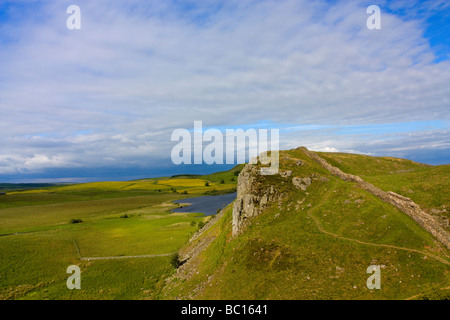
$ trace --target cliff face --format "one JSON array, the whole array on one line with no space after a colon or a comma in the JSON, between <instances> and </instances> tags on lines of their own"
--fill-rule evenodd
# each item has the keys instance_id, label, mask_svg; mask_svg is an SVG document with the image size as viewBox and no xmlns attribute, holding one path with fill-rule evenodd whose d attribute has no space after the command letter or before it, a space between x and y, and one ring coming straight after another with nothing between
<instances>
[{"instance_id":1,"label":"cliff face","mask_svg":"<svg viewBox=\"0 0 450 320\"><path fill-rule=\"evenodd\" d=\"M280 196L273 186L264 187L261 181L261 177L257 168L254 165L246 164L238 177L237 196L233 206L232 231L233 236L239 235L249 223L250 219L258 215L271 203L279 200Z\"/></svg>"},{"instance_id":2,"label":"cliff face","mask_svg":"<svg viewBox=\"0 0 450 320\"><path fill-rule=\"evenodd\" d=\"M280 187L282 183L285 186L291 185L295 188L304 192L311 184L313 180L324 179L324 177L316 174L312 174L308 176L293 176L293 170L280 170L278 174L270 176L275 182L273 185L264 180L268 177L260 174L260 169L253 165L247 163L238 177L237 196L233 206L232 223L232 235L236 236L242 233L246 227L250 223L251 219L259 215L273 203L278 203L278 207L286 196ZM299 160L294 163L296 167L302 166L303 162Z\"/></svg>"},{"instance_id":3,"label":"cliff face","mask_svg":"<svg viewBox=\"0 0 450 320\"><path fill-rule=\"evenodd\" d=\"M260 175L257 167L249 164L247 164L241 172L238 178L237 194L237 198L233 206L232 234L235 236L241 234L252 218L262 213L271 203L281 201L282 195L274 186L263 182L263 177ZM365 181L361 177L343 172L338 168L331 165L317 154L302 147L300 149L310 158L318 163L325 169L335 176L345 181L355 183L361 188L373 194L383 201L398 208L398 209L412 218L424 229L430 233L450 250L450 235L440 224L410 199L390 191L386 192ZM314 173L306 177L291 177L293 171L281 171L276 175L285 181L290 181L294 187L304 192L314 180L324 178ZM297 167L303 164L297 161Z\"/></svg>"},{"instance_id":4,"label":"cliff face","mask_svg":"<svg viewBox=\"0 0 450 320\"><path fill-rule=\"evenodd\" d=\"M433 285L437 288L448 287L449 251L435 239L445 243L446 235L429 219L420 219L423 215L421 208L410 199L386 190L393 190L383 185L373 185L363 179L362 170L372 172L371 164L378 171L409 169L409 165L401 163L400 167L385 159L364 158L357 155L331 155L311 152L302 148L280 152L280 172L275 175L261 175L259 165L245 165L238 178L236 201L220 213L198 233L190 241L179 253L182 264L164 287L163 296L178 299L328 299L403 299L419 294L421 289L407 283L412 281L425 286ZM366 288L366 268L371 265L381 265L385 275L398 281L383 281L383 290L371 291ZM341 159L347 166L335 167L333 160L340 164ZM444 202L441 207L450 208L450 203ZM406 214L414 219L417 223L407 218ZM352 170L353 175L343 172ZM421 227L434 235L422 231Z\"/></svg>"}]
</instances>

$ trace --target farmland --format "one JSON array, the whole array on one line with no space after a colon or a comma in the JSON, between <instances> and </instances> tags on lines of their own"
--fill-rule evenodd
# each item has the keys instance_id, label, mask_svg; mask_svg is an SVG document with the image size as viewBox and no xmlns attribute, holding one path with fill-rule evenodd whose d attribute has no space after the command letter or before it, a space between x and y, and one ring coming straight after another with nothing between
<instances>
[{"instance_id":1,"label":"farmland","mask_svg":"<svg viewBox=\"0 0 450 320\"><path fill-rule=\"evenodd\" d=\"M37 189L11 190L0 199L0 299L157 299L166 277L174 271L173 256L197 229L200 224L211 218L198 213L170 213L177 205L171 201L184 198L235 189L238 167L226 172L200 177L171 177L120 182L101 182L67 185L49 185ZM69 290L66 286L67 275L66 270L69 265L79 265L81 272L81 290ZM99 258L104 256L104 260L85 259L86 257Z\"/></svg>"}]
</instances>

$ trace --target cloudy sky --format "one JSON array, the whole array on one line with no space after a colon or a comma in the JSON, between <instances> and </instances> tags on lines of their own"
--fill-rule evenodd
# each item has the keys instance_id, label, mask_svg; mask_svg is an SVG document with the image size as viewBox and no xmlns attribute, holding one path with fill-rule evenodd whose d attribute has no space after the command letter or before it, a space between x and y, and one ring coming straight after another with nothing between
<instances>
[{"instance_id":1,"label":"cloudy sky","mask_svg":"<svg viewBox=\"0 0 450 320\"><path fill-rule=\"evenodd\" d=\"M201 120L206 128L279 128L281 150L303 146L319 151L335 151L401 157L432 164L450 164L450 2L443 0L422 1L412 0L385 1L229 0L156 0L152 1L88 0L0 0L0 182L81 181L134 179L185 172L210 172L227 169L223 166L194 165L178 167L172 164L170 154L176 142L171 141L171 133L178 128L192 129L195 120ZM68 5L78 5L81 11L81 30L69 30L66 25ZM366 25L369 5L378 5L381 9L381 29L369 30Z\"/></svg>"}]
</instances>

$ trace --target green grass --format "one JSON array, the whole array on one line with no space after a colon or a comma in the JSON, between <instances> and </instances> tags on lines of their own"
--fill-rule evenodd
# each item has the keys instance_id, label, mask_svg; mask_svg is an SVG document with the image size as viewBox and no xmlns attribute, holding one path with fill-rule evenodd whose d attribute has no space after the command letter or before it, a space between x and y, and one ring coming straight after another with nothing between
<instances>
[{"instance_id":1,"label":"green grass","mask_svg":"<svg viewBox=\"0 0 450 320\"><path fill-rule=\"evenodd\" d=\"M182 175L172 178L167 177L146 179L130 181L108 182L96 182L66 185L61 185L43 184L44 187L28 190L15 190L12 184L7 184L9 190L14 189L5 196L0 196L0 209L13 208L25 206L49 205L73 202L82 202L94 200L101 200L170 194L174 194L173 190L180 194L185 191L192 195L198 195L216 193L227 193L235 191L237 178L234 174L242 169L243 165L238 165L230 170L203 176L191 175ZM211 186L204 187L207 180ZM224 184L219 183L224 180ZM33 186L27 184L28 187Z\"/></svg>"},{"instance_id":2,"label":"green grass","mask_svg":"<svg viewBox=\"0 0 450 320\"><path fill-rule=\"evenodd\" d=\"M127 219L122 219L119 215L106 217L99 215L77 224L67 224L52 228L48 227L45 231L0 237L0 259L2 263L0 267L0 298L34 298L38 299L49 298L111 299L130 298L143 298L147 296L132 282L151 282L144 287L149 297L154 297L156 289L149 284L156 284L162 276L171 271L169 259L165 257L134 259L130 261L99 261L87 262L79 260L74 241L78 244L82 257L89 257L148 255L175 252L197 228L190 223L197 220L198 214L176 215L164 212L157 206L153 212L151 207L144 209L135 209L142 212L133 214ZM87 290L69 294L64 281L67 277L64 269L73 264L81 265L83 287ZM124 291L122 289L126 284L131 287ZM115 271L112 265L120 266Z\"/></svg>"},{"instance_id":3,"label":"green grass","mask_svg":"<svg viewBox=\"0 0 450 320\"><path fill-rule=\"evenodd\" d=\"M424 209L428 210L435 209L442 210L442 205L449 209L447 211L440 214L450 219L450 177L450 165L431 166L418 163L409 160L384 157L375 158L361 155L333 153L318 153L331 164L339 168L345 172L361 176L365 180L386 191L393 191L397 193L410 198Z\"/></svg>"},{"instance_id":4,"label":"green grass","mask_svg":"<svg viewBox=\"0 0 450 320\"><path fill-rule=\"evenodd\" d=\"M172 200L179 199L176 195L168 194L162 195L144 196L96 200L73 202L66 202L50 204L29 206L22 206L11 208L2 209L0 212L1 219L0 230L0 234L4 234L16 232L23 232L41 230L44 228L64 225L68 223L70 219L80 219L87 221L101 217L105 218L114 215L130 210L153 205Z\"/></svg>"},{"instance_id":5,"label":"green grass","mask_svg":"<svg viewBox=\"0 0 450 320\"><path fill-rule=\"evenodd\" d=\"M0 289L0 299L131 299L154 298L158 296L160 282L166 275L172 271L168 257L120 260L95 261L91 262L78 260L76 250L69 231L64 233L54 231L44 234L30 234L18 236L11 238L0 238L0 253L2 263L0 267L1 284ZM79 265L81 270L81 290L69 290L66 286L67 277L66 270L69 265Z\"/></svg>"},{"instance_id":6,"label":"green grass","mask_svg":"<svg viewBox=\"0 0 450 320\"><path fill-rule=\"evenodd\" d=\"M227 173L219 173L219 178L209 174L207 178L196 176L150 179L120 182L102 182L68 185L45 186L35 190L13 191L0 198L0 236L0 288L0 299L158 299L166 278L174 271L170 256L103 260L80 260L77 245L82 257L118 257L169 254L176 252L198 228L198 224L209 219L200 214L169 213L171 209L178 206L171 201L188 197L180 192L173 193L171 188L188 189L189 193L201 195L204 191L204 181L211 181L212 186ZM66 268L71 265L79 265L81 270L81 290L69 290L66 286ZM229 188L236 188L236 183L224 184ZM232 177L233 172L227 174Z\"/></svg>"},{"instance_id":7,"label":"green grass","mask_svg":"<svg viewBox=\"0 0 450 320\"><path fill-rule=\"evenodd\" d=\"M448 297L448 290L440 290L450 285L450 268L440 260L449 260L450 253L406 215L350 182L345 182L333 176L300 150L289 150L280 153L280 169L293 171L292 176L306 177L314 174L322 179L313 180L306 192L294 188L290 178L285 179L278 175L260 177L259 192L273 185L284 197L280 203L275 202L262 214L254 218L244 233L235 239L231 235L232 205L228 206L216 223L192 243L186 244L189 238L207 218L194 214L170 213L173 200L198 195L235 191L239 166L227 171L204 176L186 175L121 182L105 182L46 187L0 196L0 234L17 233L21 234L0 237L0 299L165 299L188 298L213 299L407 299L439 299ZM346 172L359 175L385 191L391 190L409 197L427 209L450 205L448 197L450 166L427 166L407 160L332 153L320 153L326 160ZM166 279L175 273L173 256L108 260L80 260L75 243L79 248L82 257L116 257L163 254L186 250L200 241L211 238L215 239L195 259L195 268L189 278L174 278L166 284ZM382 266L381 290L370 290L366 287L367 267L374 264ZM80 265L82 290L68 290L66 268L70 265ZM295 166L296 158L304 161L302 166ZM70 219L82 219L80 223L70 223Z\"/></svg>"},{"instance_id":8,"label":"green grass","mask_svg":"<svg viewBox=\"0 0 450 320\"><path fill-rule=\"evenodd\" d=\"M445 292L439 289L450 286L450 267L432 257L436 256L448 261L449 252L438 245L433 237L422 229L408 216L351 183L345 182L331 175L298 149L280 153L281 170L293 170L293 176L305 176L315 173L327 178L327 181L314 180L306 192L294 188L279 176L261 177L262 189L271 185L277 186L277 190L286 195L279 208L275 202L265 212L254 219L244 233L235 239L231 235L231 207L213 227L200 237L197 241L214 236L214 240L195 260L195 267L190 278L173 280L163 293L164 298L226 299L404 299L423 294L434 299L445 298ZM381 290L370 290L366 287L367 267L374 264L382 266ZM304 164L298 168L290 158L302 159ZM365 164L356 160L348 166L360 165L360 171Z\"/></svg>"}]
</instances>

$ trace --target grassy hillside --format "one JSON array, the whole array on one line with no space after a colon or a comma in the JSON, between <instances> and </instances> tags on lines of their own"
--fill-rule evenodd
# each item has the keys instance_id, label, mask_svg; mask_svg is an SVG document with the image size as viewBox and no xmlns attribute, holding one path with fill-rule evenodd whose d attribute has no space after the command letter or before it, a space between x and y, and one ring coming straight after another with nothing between
<instances>
[{"instance_id":1,"label":"grassy hillside","mask_svg":"<svg viewBox=\"0 0 450 320\"><path fill-rule=\"evenodd\" d=\"M194 241L182 249L181 253L188 253L205 244L206 249L184 264L164 289L163 298L200 299L389 299L426 298L436 299L449 297L450 275L449 252L410 218L399 210L360 188L355 183L345 182L334 176L306 156L302 150L290 150L280 154L281 170L293 170L291 178L284 178L279 175L259 177L263 189L274 185L284 196L280 201L272 203L262 214L253 219L243 234L233 238L231 231L232 209L230 205L215 224ZM449 192L445 184L449 176L445 167L430 167L405 160L338 154L319 154L346 172L360 175L371 182L386 190L393 190L392 186L396 185L401 189L404 173L417 174L421 177L418 186L410 180L407 188L418 194L426 194L426 198L442 206L442 194ZM369 290L365 284L369 275L365 272L370 265L381 265L381 290ZM293 176L306 177L317 177L305 191L295 188L291 182ZM442 174L447 176L436 179L433 170L443 170ZM302 166L295 165L298 160L304 161ZM421 188L428 184L433 187Z\"/></svg>"},{"instance_id":2,"label":"grassy hillside","mask_svg":"<svg viewBox=\"0 0 450 320\"><path fill-rule=\"evenodd\" d=\"M318 153L331 164L339 168L345 172L361 176L365 180L384 190L392 191L410 198L424 209L430 213L440 211L442 211L438 213L450 219L450 165L431 166L418 163L409 160L385 157L372 157L360 155L335 153Z\"/></svg>"},{"instance_id":3,"label":"grassy hillside","mask_svg":"<svg viewBox=\"0 0 450 320\"><path fill-rule=\"evenodd\" d=\"M41 183L21 183L17 184L11 183L0 183L0 192L3 193L14 191L18 191L31 190L41 188L57 186L59 186L62 184Z\"/></svg>"},{"instance_id":4,"label":"grassy hillside","mask_svg":"<svg viewBox=\"0 0 450 320\"><path fill-rule=\"evenodd\" d=\"M450 252L407 215L351 182L346 182L332 175L299 149L280 152L280 171L292 170L291 176L259 176L257 190L262 191L273 188L282 196L276 201L271 201L263 213L254 218L242 234L232 237L232 205L228 206L188 243L188 239L210 218L196 214L170 213L174 200L192 196L236 191L237 175L243 166L206 176L186 175L121 182L104 182L69 185L47 186L36 190L11 191L0 200L0 298L5 299L409 299L440 299L450 297ZM408 197L432 214L447 217L450 166L428 166L407 160L334 153L317 153L331 164L348 173L355 174L386 191L393 191ZM73 264L79 265L82 271L82 290L66 289L66 267ZM369 265L381 265L381 290L369 290L366 285ZM292 184L292 177L310 177L312 183L303 191ZM181 257L192 256L175 273L175 251ZM104 260L88 260L89 257L104 257Z\"/></svg>"},{"instance_id":5,"label":"grassy hillside","mask_svg":"<svg viewBox=\"0 0 450 320\"><path fill-rule=\"evenodd\" d=\"M151 179L121 182L102 182L68 185L44 185L39 189L8 192L0 197L0 299L157 299L166 277L174 272L173 256L177 251L202 224L211 218L198 214L170 213L171 209L177 207L172 201L213 191L222 192L236 189L235 172L243 167L239 166L231 170L206 176L192 176ZM82 280L82 290L69 290L66 286L66 268L71 265L80 265ZM86 260L90 257L103 257L103 260Z\"/></svg>"}]
</instances>

